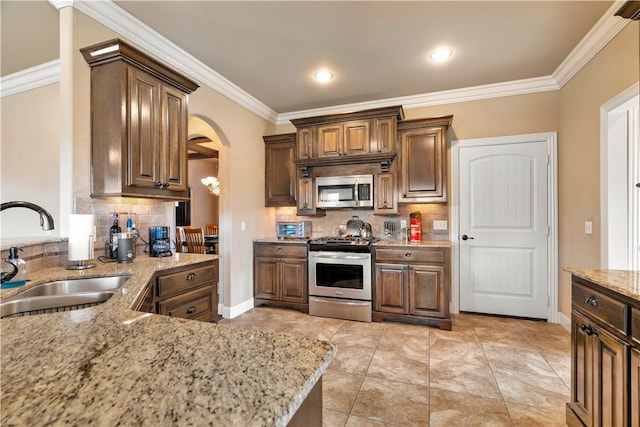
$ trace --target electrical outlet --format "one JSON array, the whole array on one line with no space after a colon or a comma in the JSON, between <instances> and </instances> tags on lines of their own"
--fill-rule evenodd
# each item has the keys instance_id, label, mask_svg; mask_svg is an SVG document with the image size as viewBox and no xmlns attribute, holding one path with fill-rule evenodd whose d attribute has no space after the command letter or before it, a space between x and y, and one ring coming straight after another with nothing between
<instances>
[{"instance_id":1,"label":"electrical outlet","mask_svg":"<svg viewBox=\"0 0 640 427\"><path fill-rule=\"evenodd\" d=\"M589 235L593 234L592 223L592 221L585 221L584 225L585 233L585 234Z\"/></svg>"},{"instance_id":2,"label":"electrical outlet","mask_svg":"<svg viewBox=\"0 0 640 427\"><path fill-rule=\"evenodd\" d=\"M448 228L448 221L446 220L434 220L433 223L433 230L445 230L445 232Z\"/></svg>"},{"instance_id":3,"label":"electrical outlet","mask_svg":"<svg viewBox=\"0 0 640 427\"><path fill-rule=\"evenodd\" d=\"M400 223L400 227L406 229L407 227L407 221L405 220L401 220Z\"/></svg>"}]
</instances>

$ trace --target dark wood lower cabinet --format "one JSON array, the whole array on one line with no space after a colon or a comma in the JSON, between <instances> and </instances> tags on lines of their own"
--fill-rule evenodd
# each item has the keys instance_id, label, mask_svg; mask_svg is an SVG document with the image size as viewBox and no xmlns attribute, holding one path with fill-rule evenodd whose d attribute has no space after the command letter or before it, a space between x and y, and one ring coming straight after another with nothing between
<instances>
[{"instance_id":1,"label":"dark wood lower cabinet","mask_svg":"<svg viewBox=\"0 0 640 427\"><path fill-rule=\"evenodd\" d=\"M372 320L377 321L388 320L436 326L450 331L452 326L449 308L449 248L439 247L419 247L375 246L375 279Z\"/></svg>"},{"instance_id":2,"label":"dark wood lower cabinet","mask_svg":"<svg viewBox=\"0 0 640 427\"><path fill-rule=\"evenodd\" d=\"M157 273L153 280L153 284L148 289L143 299L139 305L138 310L157 314L210 322L218 322L218 297L217 286L219 278L218 265L218 260L214 260L169 270L165 270Z\"/></svg>"},{"instance_id":3,"label":"dark wood lower cabinet","mask_svg":"<svg viewBox=\"0 0 640 427\"><path fill-rule=\"evenodd\" d=\"M267 305L297 309L308 313L308 303L307 248L306 243L284 243L254 242L254 306Z\"/></svg>"},{"instance_id":4,"label":"dark wood lower cabinet","mask_svg":"<svg viewBox=\"0 0 640 427\"><path fill-rule=\"evenodd\" d=\"M632 336L631 324L628 320L632 304L638 303L621 295L617 297L614 293L600 286L574 276L572 290L573 305L571 335L572 353L571 401L568 405L567 420L568 425L605 426L640 426L640 387L638 383L640 375L640 348L634 348Z\"/></svg>"}]
</instances>

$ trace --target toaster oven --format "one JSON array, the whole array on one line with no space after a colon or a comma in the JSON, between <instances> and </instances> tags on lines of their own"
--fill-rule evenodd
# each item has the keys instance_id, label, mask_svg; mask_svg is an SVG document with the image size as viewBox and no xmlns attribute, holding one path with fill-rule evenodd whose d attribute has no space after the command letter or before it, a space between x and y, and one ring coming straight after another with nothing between
<instances>
[{"instance_id":1,"label":"toaster oven","mask_svg":"<svg viewBox=\"0 0 640 427\"><path fill-rule=\"evenodd\" d=\"M301 239L310 238L311 234L311 221L293 221L289 222L284 221L280 222L276 222L276 237L279 239Z\"/></svg>"}]
</instances>

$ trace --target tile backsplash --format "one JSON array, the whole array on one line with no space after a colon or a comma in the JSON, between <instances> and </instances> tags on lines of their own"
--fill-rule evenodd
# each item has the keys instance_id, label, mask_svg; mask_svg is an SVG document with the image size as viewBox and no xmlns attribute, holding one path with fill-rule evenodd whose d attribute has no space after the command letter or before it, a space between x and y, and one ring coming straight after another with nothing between
<instances>
[{"instance_id":1,"label":"tile backsplash","mask_svg":"<svg viewBox=\"0 0 640 427\"><path fill-rule=\"evenodd\" d=\"M374 215L372 210L343 209L339 210L326 210L326 216L320 217L311 217L297 216L295 207L275 208L275 221L291 221L312 220L312 231L314 236L335 235L337 226L345 224L354 216L358 216L360 220L371 223L374 237L383 238L384 221L394 221L406 220L409 224L409 215L413 212L420 212L422 216L422 234L423 240L449 240L449 230L433 230L433 221L440 220L449 221L449 206L445 204L408 204L398 206L399 215Z\"/></svg>"}]
</instances>

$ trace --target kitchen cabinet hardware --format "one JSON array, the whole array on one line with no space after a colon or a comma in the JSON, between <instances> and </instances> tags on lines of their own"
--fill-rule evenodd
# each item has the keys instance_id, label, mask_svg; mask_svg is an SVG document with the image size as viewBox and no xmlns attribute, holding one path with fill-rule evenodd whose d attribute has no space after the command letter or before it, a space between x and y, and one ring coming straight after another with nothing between
<instances>
[{"instance_id":1,"label":"kitchen cabinet hardware","mask_svg":"<svg viewBox=\"0 0 640 427\"><path fill-rule=\"evenodd\" d=\"M594 330L590 325L586 325L583 323L579 325L581 331L590 336L593 335L597 337L598 335L597 330Z\"/></svg>"},{"instance_id":2,"label":"kitchen cabinet hardware","mask_svg":"<svg viewBox=\"0 0 640 427\"><path fill-rule=\"evenodd\" d=\"M187 281L191 281L195 280L196 276L196 274L192 272L188 274L187 273L186 279Z\"/></svg>"},{"instance_id":3,"label":"kitchen cabinet hardware","mask_svg":"<svg viewBox=\"0 0 640 427\"><path fill-rule=\"evenodd\" d=\"M198 309L194 306L192 306L187 310L187 314L192 314L196 312L197 310Z\"/></svg>"},{"instance_id":4,"label":"kitchen cabinet hardware","mask_svg":"<svg viewBox=\"0 0 640 427\"><path fill-rule=\"evenodd\" d=\"M596 307L599 305L598 301L596 297L592 295L590 295L585 301L586 304L589 304L595 307Z\"/></svg>"},{"instance_id":5,"label":"kitchen cabinet hardware","mask_svg":"<svg viewBox=\"0 0 640 427\"><path fill-rule=\"evenodd\" d=\"M407 257L411 257L412 255L412 253L408 252L404 255Z\"/></svg>"}]
</instances>

